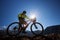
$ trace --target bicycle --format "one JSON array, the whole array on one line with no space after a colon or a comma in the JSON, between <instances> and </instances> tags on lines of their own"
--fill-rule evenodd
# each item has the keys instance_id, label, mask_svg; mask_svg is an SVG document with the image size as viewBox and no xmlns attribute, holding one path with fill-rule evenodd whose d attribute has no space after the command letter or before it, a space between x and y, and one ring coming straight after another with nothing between
<instances>
[{"instance_id":1,"label":"bicycle","mask_svg":"<svg viewBox=\"0 0 60 40\"><path fill-rule=\"evenodd\" d=\"M21 23L17 22L15 22L11 23L9 26L8 24L7 30L7 34L10 36L15 36L19 35L22 31L24 27L21 26ZM28 25L32 22L31 26L30 27L31 32L35 35L39 35L39 34L43 33L44 29L42 24L38 22L36 22L36 18L32 18L34 19L31 19L29 23L28 24ZM37 29L39 28L37 26L40 25L38 26L42 28L40 28L42 30L37 30L41 32L38 34L35 33L35 31L33 31L33 26L36 30ZM9 28L12 27L11 29ZM37 24L38 24L39 25L37 25ZM29 26L27 26L27 27L28 27ZM20 29L20 30L19 31L19 29Z\"/></svg>"}]
</instances>

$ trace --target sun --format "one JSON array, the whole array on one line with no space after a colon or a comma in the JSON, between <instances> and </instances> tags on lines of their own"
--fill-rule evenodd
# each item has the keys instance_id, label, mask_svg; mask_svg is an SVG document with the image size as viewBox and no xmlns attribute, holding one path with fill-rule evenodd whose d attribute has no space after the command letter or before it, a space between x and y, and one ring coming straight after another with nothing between
<instances>
[{"instance_id":1,"label":"sun","mask_svg":"<svg viewBox=\"0 0 60 40\"><path fill-rule=\"evenodd\" d=\"M37 15L33 14L31 16L30 14L30 19L33 19L37 17L35 16Z\"/></svg>"},{"instance_id":2,"label":"sun","mask_svg":"<svg viewBox=\"0 0 60 40\"><path fill-rule=\"evenodd\" d=\"M37 13L39 13L35 10L31 10L30 13L29 18L32 19L37 17Z\"/></svg>"}]
</instances>

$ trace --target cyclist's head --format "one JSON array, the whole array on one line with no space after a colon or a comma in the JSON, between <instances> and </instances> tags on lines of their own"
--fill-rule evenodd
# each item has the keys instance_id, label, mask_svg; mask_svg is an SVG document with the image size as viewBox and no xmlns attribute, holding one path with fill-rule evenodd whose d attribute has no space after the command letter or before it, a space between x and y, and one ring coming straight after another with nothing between
<instances>
[{"instance_id":1,"label":"cyclist's head","mask_svg":"<svg viewBox=\"0 0 60 40\"><path fill-rule=\"evenodd\" d=\"M26 11L23 11L23 14L26 14Z\"/></svg>"}]
</instances>

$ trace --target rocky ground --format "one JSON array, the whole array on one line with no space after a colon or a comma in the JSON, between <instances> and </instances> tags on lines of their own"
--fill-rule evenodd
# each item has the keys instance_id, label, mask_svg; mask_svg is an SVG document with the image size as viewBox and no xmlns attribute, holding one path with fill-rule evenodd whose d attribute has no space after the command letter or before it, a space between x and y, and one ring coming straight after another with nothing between
<instances>
[{"instance_id":1,"label":"rocky ground","mask_svg":"<svg viewBox=\"0 0 60 40\"><path fill-rule=\"evenodd\" d=\"M48 35L44 35L46 36L41 35L33 36L34 37L24 36L9 36L1 37L0 35L0 40L60 40L60 34L50 34Z\"/></svg>"}]
</instances>

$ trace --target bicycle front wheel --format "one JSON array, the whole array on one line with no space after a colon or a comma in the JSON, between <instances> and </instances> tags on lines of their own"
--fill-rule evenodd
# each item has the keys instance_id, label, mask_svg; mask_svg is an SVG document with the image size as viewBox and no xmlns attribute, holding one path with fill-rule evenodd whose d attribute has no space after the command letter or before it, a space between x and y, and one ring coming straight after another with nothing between
<instances>
[{"instance_id":1,"label":"bicycle front wheel","mask_svg":"<svg viewBox=\"0 0 60 40\"><path fill-rule=\"evenodd\" d=\"M41 32L42 34L44 30L43 25L37 22L36 22L32 24L30 28L32 33L35 35L41 35Z\"/></svg>"},{"instance_id":2,"label":"bicycle front wheel","mask_svg":"<svg viewBox=\"0 0 60 40\"><path fill-rule=\"evenodd\" d=\"M7 30L7 34L10 36L15 36L20 35L18 34L22 31L19 31L20 27L19 28L20 23L18 22L15 22L11 23L9 26L8 24Z\"/></svg>"}]
</instances>

